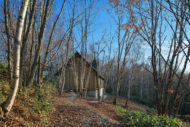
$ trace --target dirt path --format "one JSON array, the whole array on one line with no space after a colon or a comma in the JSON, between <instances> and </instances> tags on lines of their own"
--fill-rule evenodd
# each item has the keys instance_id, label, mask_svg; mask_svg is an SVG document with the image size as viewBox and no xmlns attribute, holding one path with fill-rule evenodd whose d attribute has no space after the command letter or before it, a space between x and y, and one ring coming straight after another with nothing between
<instances>
[{"instance_id":1,"label":"dirt path","mask_svg":"<svg viewBox=\"0 0 190 127\"><path fill-rule=\"evenodd\" d=\"M60 96L55 97L55 102L54 106L55 110L51 116L50 117L50 121L51 121L49 126L60 127L98 127L96 126L101 127L121 127L119 120L115 118L119 118L118 114L115 112L115 108L109 106L103 103L94 103L97 101L92 101L84 99L78 98L76 98L76 94L72 92L70 93L64 94L64 95L60 97Z\"/></svg>"}]
</instances>

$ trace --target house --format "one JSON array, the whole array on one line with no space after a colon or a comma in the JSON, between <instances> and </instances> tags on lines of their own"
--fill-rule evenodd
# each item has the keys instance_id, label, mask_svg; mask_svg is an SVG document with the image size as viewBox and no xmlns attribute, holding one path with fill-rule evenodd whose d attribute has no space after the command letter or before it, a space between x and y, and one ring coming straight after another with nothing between
<instances>
[{"instance_id":1,"label":"house","mask_svg":"<svg viewBox=\"0 0 190 127\"><path fill-rule=\"evenodd\" d=\"M82 57L80 53L76 52L68 61L67 66L66 64L65 79L65 85L64 89L67 90L72 90L76 91L78 89L79 92L82 88L82 90L88 92L85 94L89 97L98 98L98 89L100 93L100 98L103 97L104 91L104 77L100 74L98 73L97 68L97 63L95 57L94 58L92 62L88 62L87 60Z\"/></svg>"}]
</instances>

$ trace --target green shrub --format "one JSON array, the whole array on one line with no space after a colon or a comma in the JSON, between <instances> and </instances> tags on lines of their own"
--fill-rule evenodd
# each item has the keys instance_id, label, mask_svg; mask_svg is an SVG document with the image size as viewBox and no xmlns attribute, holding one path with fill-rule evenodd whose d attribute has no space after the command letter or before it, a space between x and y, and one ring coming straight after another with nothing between
<instances>
[{"instance_id":1,"label":"green shrub","mask_svg":"<svg viewBox=\"0 0 190 127\"><path fill-rule=\"evenodd\" d=\"M0 64L0 80L4 80L8 79L8 69L7 69L5 64Z\"/></svg>"},{"instance_id":2,"label":"green shrub","mask_svg":"<svg viewBox=\"0 0 190 127\"><path fill-rule=\"evenodd\" d=\"M55 86L48 83L42 85L44 86L40 88L35 86L31 87L25 87L20 90L20 94L23 98L24 96L25 104L25 114L30 113L35 114L35 113L39 114L45 125L48 121L48 116L51 112L52 110L52 106L54 102L53 95L56 94L56 88Z\"/></svg>"},{"instance_id":3,"label":"green shrub","mask_svg":"<svg viewBox=\"0 0 190 127\"><path fill-rule=\"evenodd\" d=\"M0 103L4 102L8 95L10 90L10 86L8 82L6 81L0 81Z\"/></svg>"},{"instance_id":4,"label":"green shrub","mask_svg":"<svg viewBox=\"0 0 190 127\"><path fill-rule=\"evenodd\" d=\"M151 108L145 105L143 105L141 104L140 106L145 108L148 113L148 114L152 115L156 115L157 114L157 110L155 108Z\"/></svg>"},{"instance_id":5,"label":"green shrub","mask_svg":"<svg viewBox=\"0 0 190 127\"><path fill-rule=\"evenodd\" d=\"M25 122L25 126L35 126L32 124L37 124L45 126L48 122L49 118L48 117L53 110L52 111L53 107L54 100L53 95L58 93L57 92L56 86L49 83L44 83L41 88L33 85L32 87L28 87L24 86L19 87L19 91L17 95L16 100L11 111L11 116L18 116L14 118L10 117L9 118L14 121L14 119L18 122L23 123L24 120ZM6 100L10 93L10 85L8 80L3 80L0 80L0 104ZM0 120L0 126L1 124L2 120L1 122Z\"/></svg>"},{"instance_id":6,"label":"green shrub","mask_svg":"<svg viewBox=\"0 0 190 127\"><path fill-rule=\"evenodd\" d=\"M106 89L106 93L111 94L112 94L113 90L111 87L112 86L108 86Z\"/></svg>"},{"instance_id":7,"label":"green shrub","mask_svg":"<svg viewBox=\"0 0 190 127\"><path fill-rule=\"evenodd\" d=\"M37 113L41 113L43 111L50 112L51 106L53 103L53 96L52 96L55 92L56 94L56 90L53 85L47 84L43 84L45 85L41 88L37 87L29 88L25 88L28 90L33 90L33 92L31 92L33 93L27 92L31 94L30 95L26 95L24 96L29 96L30 99L26 100L31 104L33 105L29 108L33 109L31 110ZM25 94L27 93L25 89L24 95Z\"/></svg>"},{"instance_id":8,"label":"green shrub","mask_svg":"<svg viewBox=\"0 0 190 127\"><path fill-rule=\"evenodd\" d=\"M172 118L168 116L149 115L146 113L141 112L137 111L130 111L119 106L116 106L117 111L119 111L123 116L122 124L123 123L125 125L139 127L188 127L188 125L187 125L180 120L176 118Z\"/></svg>"}]
</instances>

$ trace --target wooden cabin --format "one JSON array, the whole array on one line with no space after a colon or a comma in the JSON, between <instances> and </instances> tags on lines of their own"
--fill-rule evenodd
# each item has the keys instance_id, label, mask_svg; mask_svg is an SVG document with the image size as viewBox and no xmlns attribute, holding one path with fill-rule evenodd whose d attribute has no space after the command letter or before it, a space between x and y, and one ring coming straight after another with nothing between
<instances>
[{"instance_id":1,"label":"wooden cabin","mask_svg":"<svg viewBox=\"0 0 190 127\"><path fill-rule=\"evenodd\" d=\"M72 90L76 91L77 87L77 83L78 85L78 92L79 90L80 89L87 90L87 96L93 97L97 98L98 94L98 90L100 90L100 96L103 96L104 90L104 79L102 75L98 74L97 67L96 59L94 58L95 59L91 62L86 61L77 51L68 61L65 74L66 75L65 80L65 85L64 89L68 90ZM81 81L83 81L83 85L82 86Z\"/></svg>"}]
</instances>

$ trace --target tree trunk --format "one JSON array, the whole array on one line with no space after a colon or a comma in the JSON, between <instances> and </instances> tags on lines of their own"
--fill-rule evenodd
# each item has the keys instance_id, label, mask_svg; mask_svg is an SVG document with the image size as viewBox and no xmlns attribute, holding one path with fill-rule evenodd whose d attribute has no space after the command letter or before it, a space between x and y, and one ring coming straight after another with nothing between
<instances>
[{"instance_id":1,"label":"tree trunk","mask_svg":"<svg viewBox=\"0 0 190 127\"><path fill-rule=\"evenodd\" d=\"M63 93L65 84L65 75L66 77L65 73L66 69L65 71L65 65L63 65L62 68L60 80L60 84L59 85L61 89L60 91L60 95Z\"/></svg>"},{"instance_id":2,"label":"tree trunk","mask_svg":"<svg viewBox=\"0 0 190 127\"><path fill-rule=\"evenodd\" d=\"M43 65L41 69L40 84L44 81L43 80L44 70L47 65L47 59L49 52L50 46L52 42L53 33L58 22L59 18L61 15L63 11L65 3L66 0L64 0L63 4L62 5L61 9L56 19L56 20L53 25L50 35L49 40L47 46L47 47L44 58L43 63Z\"/></svg>"},{"instance_id":3,"label":"tree trunk","mask_svg":"<svg viewBox=\"0 0 190 127\"><path fill-rule=\"evenodd\" d=\"M85 84L85 91L84 96L86 99L86 97L88 90L89 85L89 81L91 74L91 70L93 69L89 68L86 78L87 78L85 82L86 86Z\"/></svg>"},{"instance_id":4,"label":"tree trunk","mask_svg":"<svg viewBox=\"0 0 190 127\"><path fill-rule=\"evenodd\" d=\"M76 71L76 70L75 68L74 72L73 72L75 77L74 80L76 87L75 85L76 89L75 88L77 95L78 97L79 95L78 89L79 89L78 83L79 79L78 81L78 75Z\"/></svg>"},{"instance_id":5,"label":"tree trunk","mask_svg":"<svg viewBox=\"0 0 190 127\"><path fill-rule=\"evenodd\" d=\"M125 104L125 108L126 107L128 106L128 102L130 99L130 93L131 81L132 76L131 75L128 83L128 85L127 96Z\"/></svg>"},{"instance_id":6,"label":"tree trunk","mask_svg":"<svg viewBox=\"0 0 190 127\"><path fill-rule=\"evenodd\" d=\"M72 66L73 66L72 70L73 72L74 78L75 90L78 97L79 95L79 74L77 70L78 66L77 68L76 61L75 57L72 61Z\"/></svg>"},{"instance_id":7,"label":"tree trunk","mask_svg":"<svg viewBox=\"0 0 190 127\"><path fill-rule=\"evenodd\" d=\"M144 86L143 81L144 83L143 75L143 71L142 73L142 77L140 85L140 98L142 101L143 97L143 84Z\"/></svg>"},{"instance_id":8,"label":"tree trunk","mask_svg":"<svg viewBox=\"0 0 190 127\"><path fill-rule=\"evenodd\" d=\"M37 79L37 85L40 85L41 81L41 77L43 78L43 76L41 76L41 68L42 67L41 64L41 57L39 57L38 64L38 72L37 76L38 74Z\"/></svg>"},{"instance_id":9,"label":"tree trunk","mask_svg":"<svg viewBox=\"0 0 190 127\"><path fill-rule=\"evenodd\" d=\"M17 93L19 85L19 81L20 67L20 47L23 29L24 19L26 15L26 12L28 5L29 0L25 0L25 1L26 2L22 1L22 5L18 19L17 26L17 30L15 40L15 53L14 70L14 85L13 85L9 96L7 100L1 105L3 110L3 113L9 113L14 103Z\"/></svg>"},{"instance_id":10,"label":"tree trunk","mask_svg":"<svg viewBox=\"0 0 190 127\"><path fill-rule=\"evenodd\" d=\"M113 104L114 105L118 104L117 103L117 99L119 94L120 86L120 80L118 78L117 83L117 87L114 99Z\"/></svg>"},{"instance_id":11,"label":"tree trunk","mask_svg":"<svg viewBox=\"0 0 190 127\"><path fill-rule=\"evenodd\" d=\"M10 29L8 23L9 25L9 18L8 14L9 16L8 5L8 0L4 0L4 11L5 25L5 29L7 37L7 55L8 67L9 75L9 79L11 82L13 75L12 77L13 72L12 69L11 54L11 39L9 29Z\"/></svg>"},{"instance_id":12,"label":"tree trunk","mask_svg":"<svg viewBox=\"0 0 190 127\"><path fill-rule=\"evenodd\" d=\"M34 61L32 65L31 73L30 74L27 84L29 86L31 86L33 82L34 77L36 72L38 59L40 56L40 52L42 45L43 37L46 25L47 19L49 15L48 14L51 9L50 3L50 0L47 0L47 1L44 14L43 21L40 28L38 39L38 46L35 54ZM52 2L51 2L52 5L54 3Z\"/></svg>"},{"instance_id":13,"label":"tree trunk","mask_svg":"<svg viewBox=\"0 0 190 127\"><path fill-rule=\"evenodd\" d=\"M107 78L105 78L104 83L104 91L103 92L102 101L104 101L104 97L106 89L107 83Z\"/></svg>"},{"instance_id":14,"label":"tree trunk","mask_svg":"<svg viewBox=\"0 0 190 127\"><path fill-rule=\"evenodd\" d=\"M23 38L21 52L20 67L20 82L19 80L20 84L19 82L20 86L22 84L23 76L23 67L25 60L26 53L27 51L28 39L30 31L31 25L32 27L32 22L35 12L36 6L36 2L37 4L36 0L33 1L32 9L30 13L28 26L26 32L26 33Z\"/></svg>"}]
</instances>

